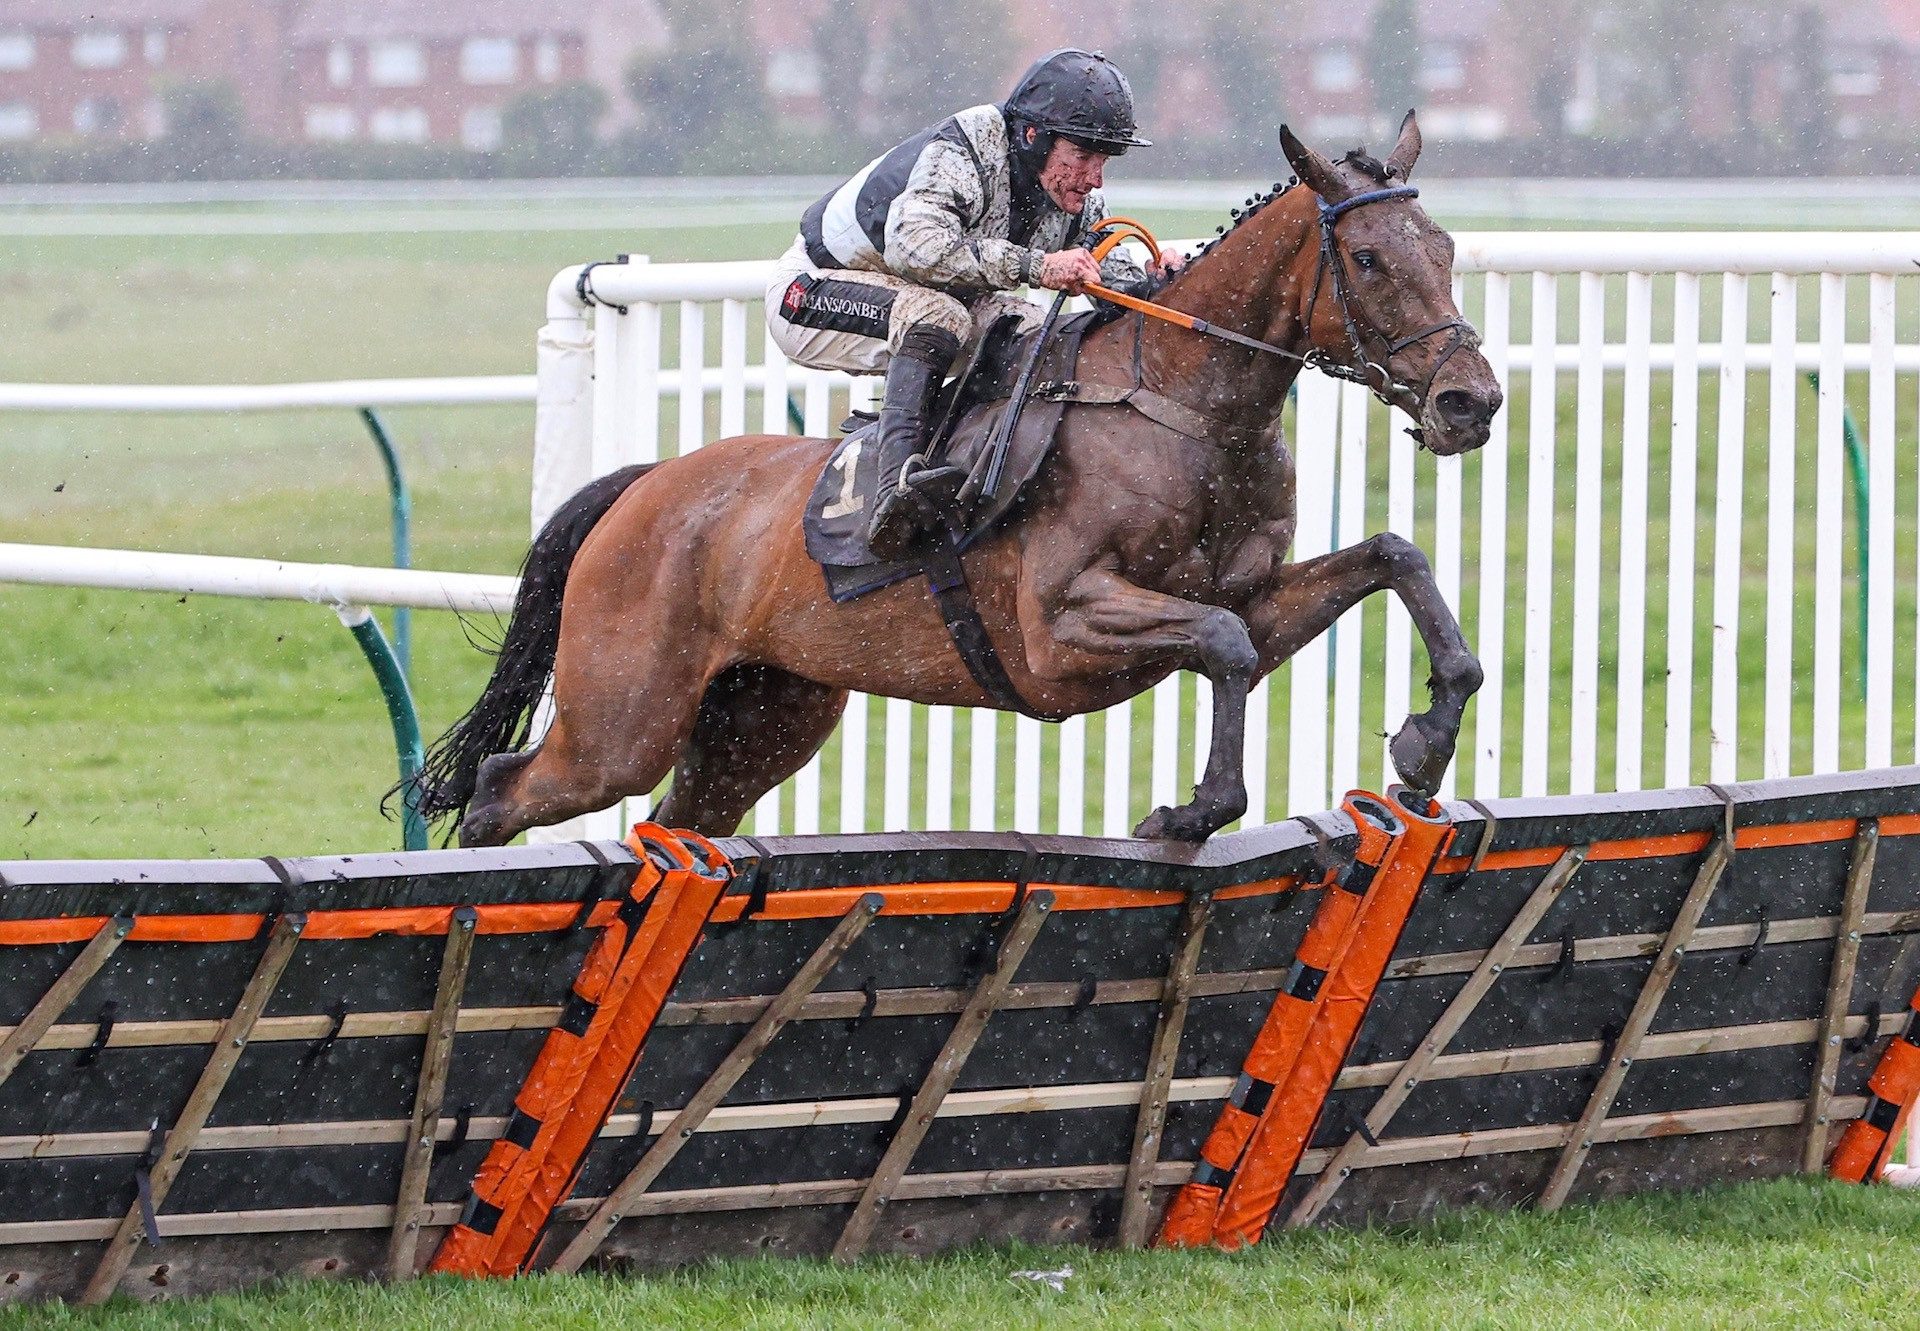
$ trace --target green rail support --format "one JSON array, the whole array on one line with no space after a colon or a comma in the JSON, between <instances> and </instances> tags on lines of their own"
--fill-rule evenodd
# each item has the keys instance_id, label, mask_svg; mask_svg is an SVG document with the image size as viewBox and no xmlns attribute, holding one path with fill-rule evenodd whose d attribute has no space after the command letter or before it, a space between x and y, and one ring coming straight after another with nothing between
<instances>
[{"instance_id":1,"label":"green rail support","mask_svg":"<svg viewBox=\"0 0 1920 1331\"><path fill-rule=\"evenodd\" d=\"M804 434L806 426L803 412L800 405L793 397L789 396L787 400L787 412L789 421L795 431Z\"/></svg>"},{"instance_id":2,"label":"green rail support","mask_svg":"<svg viewBox=\"0 0 1920 1331\"><path fill-rule=\"evenodd\" d=\"M373 614L362 606L335 607L340 620L352 632L374 672L386 706L393 733L401 782L403 850L428 849L427 824L417 808L417 796L410 784L424 763L424 749L418 715L403 669Z\"/></svg>"},{"instance_id":3,"label":"green rail support","mask_svg":"<svg viewBox=\"0 0 1920 1331\"><path fill-rule=\"evenodd\" d=\"M1853 415L1843 402L1842 430L1851 474L1856 511L1858 583L1857 610L1860 649L1859 654L1858 685L1863 699L1867 693L1869 668L1866 651L1869 631L1869 613L1870 521L1869 510L1870 482L1863 444ZM1818 392L1820 375L1816 371L1808 373L1808 380Z\"/></svg>"},{"instance_id":4,"label":"green rail support","mask_svg":"<svg viewBox=\"0 0 1920 1331\"><path fill-rule=\"evenodd\" d=\"M359 413L381 456L388 482L392 531L393 567L411 568L411 500L396 448L379 415L373 408L360 408ZM394 613L394 652L402 679L411 678L411 632L410 609L399 606Z\"/></svg>"}]
</instances>

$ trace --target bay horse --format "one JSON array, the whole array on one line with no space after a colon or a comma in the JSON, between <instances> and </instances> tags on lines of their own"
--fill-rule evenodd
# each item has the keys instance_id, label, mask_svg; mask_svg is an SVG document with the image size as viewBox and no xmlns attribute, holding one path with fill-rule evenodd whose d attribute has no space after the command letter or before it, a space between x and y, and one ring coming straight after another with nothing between
<instances>
[{"instance_id":1,"label":"bay horse","mask_svg":"<svg viewBox=\"0 0 1920 1331\"><path fill-rule=\"evenodd\" d=\"M1299 563L1286 562L1295 531L1295 470L1278 425L1289 388L1306 362L1360 381L1420 422L1414 438L1438 455L1483 445L1503 395L1451 295L1452 242L1405 185L1422 146L1411 112L1384 163L1357 150L1336 163L1281 130L1282 147L1303 188L1277 186L1189 263L1156 299L1268 347L1264 351L1156 321L1109 323L1086 336L1076 375L1082 383L1129 384L1137 354L1141 383L1218 425L1198 439L1117 404L1068 405L1051 455L1016 518L968 550L963 562L985 625L1019 697L1047 720L1100 710L1134 697L1180 667L1203 673L1214 685L1209 759L1190 803L1153 810L1136 836L1199 842L1244 813L1243 734L1248 690L1367 595L1388 588L1402 599L1430 654L1430 708L1407 719L1388 752L1407 785L1431 793L1453 756L1464 707L1483 675L1419 548L1393 532ZM715 836L731 833L760 796L797 771L831 735L851 689L953 707L992 706L957 654L933 602L915 578L837 605L803 546L802 508L834 445L827 439L752 434L597 479L568 500L533 542L494 672L474 708L435 744L415 792L427 817L458 815L461 844L490 845L674 781L655 819ZM552 724L537 744L521 750L550 677Z\"/></svg>"}]
</instances>

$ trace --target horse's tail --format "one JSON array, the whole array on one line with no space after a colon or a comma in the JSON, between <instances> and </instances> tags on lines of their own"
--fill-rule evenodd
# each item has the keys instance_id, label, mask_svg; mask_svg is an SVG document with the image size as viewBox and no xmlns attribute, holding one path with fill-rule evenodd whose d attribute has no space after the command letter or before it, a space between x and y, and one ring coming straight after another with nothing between
<instances>
[{"instance_id":1,"label":"horse's tail","mask_svg":"<svg viewBox=\"0 0 1920 1331\"><path fill-rule=\"evenodd\" d=\"M515 751L525 743L556 658L564 588L576 554L600 519L652 464L638 464L599 477L572 495L552 516L533 541L522 564L519 584L508 626L488 682L472 708L428 749L422 769L407 783L422 815L430 821L447 815L462 816L473 796L479 766L490 755Z\"/></svg>"}]
</instances>

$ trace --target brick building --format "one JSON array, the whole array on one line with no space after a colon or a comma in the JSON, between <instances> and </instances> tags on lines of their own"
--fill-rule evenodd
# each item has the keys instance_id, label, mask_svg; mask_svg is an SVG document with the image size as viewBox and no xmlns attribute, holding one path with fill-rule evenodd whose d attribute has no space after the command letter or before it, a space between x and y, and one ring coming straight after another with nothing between
<instances>
[{"instance_id":1,"label":"brick building","mask_svg":"<svg viewBox=\"0 0 1920 1331\"><path fill-rule=\"evenodd\" d=\"M171 79L217 79L236 90L253 134L287 141L436 143L486 150L498 145L503 107L522 92L584 79L608 92L610 130L632 116L620 72L633 51L671 43L658 0L580 0L543 10L501 0L0 0L0 141L152 137L165 129L160 93ZM1712 137L1789 126L1817 101L1841 137L1891 134L1920 122L1920 0L1701 1L1699 35L1653 71L1610 6L1569 0L1416 0L1415 94L1427 133L1441 139L1501 139L1557 126L1576 134L1650 123ZM1173 140L1225 134L1249 96L1317 141L1377 140L1392 127L1373 90L1369 36L1381 0L1217 0L1178 21L1144 0L1019 0L1005 8L1005 68L982 78L979 98L998 97L1033 56L1065 43L1105 48L1135 73L1148 132ZM900 8L925 0L718 0L761 60L772 111L786 122L827 125L829 95L870 103L890 75L876 54ZM1802 14L1811 6L1820 20L1819 56L1810 62ZM1238 92L1227 60L1241 64Z\"/></svg>"},{"instance_id":2,"label":"brick building","mask_svg":"<svg viewBox=\"0 0 1920 1331\"><path fill-rule=\"evenodd\" d=\"M586 0L545 10L509 0L321 0L305 7L289 29L290 88L280 134L300 140L456 144L483 151L499 146L502 108L519 93L567 82L588 81L606 88L616 121L627 104L621 90L621 69L633 50L664 45L667 29L651 0Z\"/></svg>"},{"instance_id":3,"label":"brick building","mask_svg":"<svg viewBox=\"0 0 1920 1331\"><path fill-rule=\"evenodd\" d=\"M519 92L584 79L606 87L616 124L627 104L620 90L620 69L634 49L663 45L667 29L653 0L585 0L544 10L502 0L85 0L0 0L0 142L40 139L154 137L165 129L159 93L169 80L217 80L235 89L251 131L259 137L295 141L357 141L460 144L480 150L498 146L501 110Z\"/></svg>"},{"instance_id":4,"label":"brick building","mask_svg":"<svg viewBox=\"0 0 1920 1331\"><path fill-rule=\"evenodd\" d=\"M164 128L158 93L170 79L218 76L231 84L241 97L244 111L253 123L270 123L278 109L281 6L268 0L87 0L0 0L0 142L59 137L152 137Z\"/></svg>"}]
</instances>

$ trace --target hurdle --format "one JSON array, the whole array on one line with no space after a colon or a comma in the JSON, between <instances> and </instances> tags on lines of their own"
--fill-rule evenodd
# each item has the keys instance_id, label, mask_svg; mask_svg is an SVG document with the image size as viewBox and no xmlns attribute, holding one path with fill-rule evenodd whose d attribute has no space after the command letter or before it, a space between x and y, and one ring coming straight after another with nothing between
<instances>
[{"instance_id":1,"label":"hurdle","mask_svg":"<svg viewBox=\"0 0 1920 1331\"><path fill-rule=\"evenodd\" d=\"M1337 811L1221 836L1201 847L1024 834L916 833L713 841L643 824L622 841L240 861L31 861L0 864L0 1171L0 1298L178 1297L276 1279L653 1269L729 1254L929 1253L980 1242L1242 1245L1283 1226L1409 1221L1462 1206L1538 1207L1826 1169L1863 1182L1889 1176L1886 1147L1911 1105L1920 967L1920 767L1653 792L1461 802L1357 792Z\"/></svg>"}]
</instances>

